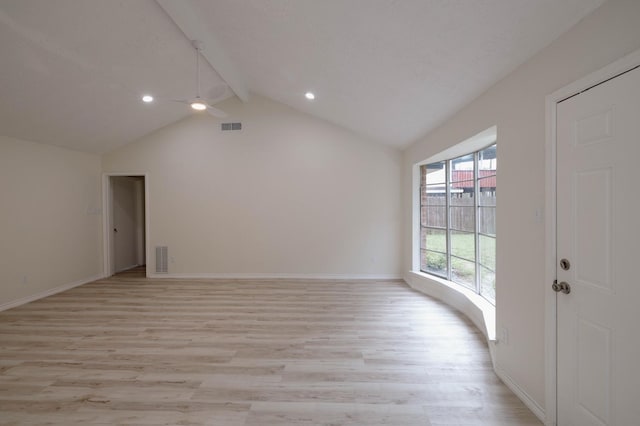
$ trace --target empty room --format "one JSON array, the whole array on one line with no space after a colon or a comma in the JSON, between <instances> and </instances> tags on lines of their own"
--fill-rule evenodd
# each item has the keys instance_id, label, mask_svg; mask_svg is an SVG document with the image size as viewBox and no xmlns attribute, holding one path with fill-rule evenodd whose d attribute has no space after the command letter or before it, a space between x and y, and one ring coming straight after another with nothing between
<instances>
[{"instance_id":1,"label":"empty room","mask_svg":"<svg viewBox=\"0 0 640 426\"><path fill-rule=\"evenodd\" d=\"M634 265L640 230L634 171L640 151L640 0L0 0L0 425L380 425L635 426L639 420L640 285Z\"/></svg>"}]
</instances>

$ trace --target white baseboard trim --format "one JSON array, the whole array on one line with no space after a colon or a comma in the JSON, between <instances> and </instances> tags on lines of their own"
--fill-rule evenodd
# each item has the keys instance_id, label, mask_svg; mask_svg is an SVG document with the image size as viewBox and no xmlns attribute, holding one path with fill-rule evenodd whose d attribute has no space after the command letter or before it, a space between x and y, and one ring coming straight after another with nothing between
<instances>
[{"instance_id":1,"label":"white baseboard trim","mask_svg":"<svg viewBox=\"0 0 640 426\"><path fill-rule=\"evenodd\" d=\"M278 279L301 280L402 280L401 275L391 274L301 274L279 273L185 273L165 274L149 273L148 278L159 279L165 278L170 279L238 279L269 280Z\"/></svg>"},{"instance_id":2,"label":"white baseboard trim","mask_svg":"<svg viewBox=\"0 0 640 426\"><path fill-rule=\"evenodd\" d=\"M495 373L514 394L519 397L519 398L533 413L544 425L545 423L545 410L525 391L517 384L513 380L509 375L502 370L498 368L494 368Z\"/></svg>"},{"instance_id":3,"label":"white baseboard trim","mask_svg":"<svg viewBox=\"0 0 640 426\"><path fill-rule=\"evenodd\" d=\"M492 366L495 372L496 369L496 347L499 341L495 340L489 340L488 343L488 347L492 363Z\"/></svg>"},{"instance_id":4,"label":"white baseboard trim","mask_svg":"<svg viewBox=\"0 0 640 426\"><path fill-rule=\"evenodd\" d=\"M15 300L0 304L0 312L28 303L53 295L87 283L98 280L104 277L103 274L96 274L94 276L58 286L32 295L23 297Z\"/></svg>"},{"instance_id":5,"label":"white baseboard trim","mask_svg":"<svg viewBox=\"0 0 640 426\"><path fill-rule=\"evenodd\" d=\"M131 269L135 268L142 265L138 264L132 264L116 271L115 271L114 275L115 274L122 272L127 271Z\"/></svg>"}]
</instances>

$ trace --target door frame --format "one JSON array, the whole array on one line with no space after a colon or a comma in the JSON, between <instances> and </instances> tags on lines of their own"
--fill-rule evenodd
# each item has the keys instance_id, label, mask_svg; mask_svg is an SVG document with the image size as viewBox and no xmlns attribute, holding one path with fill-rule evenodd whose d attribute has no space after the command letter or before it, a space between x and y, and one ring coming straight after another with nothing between
<instances>
[{"instance_id":1,"label":"door frame","mask_svg":"<svg viewBox=\"0 0 640 426\"><path fill-rule=\"evenodd\" d=\"M136 172L128 173L110 173L103 173L102 182L103 208L103 274L104 278L111 277L114 273L112 261L113 247L113 241L111 229L112 213L113 215L111 177L125 176L144 177L144 205L145 211L144 215L145 227L145 239L144 243L145 249L145 257L148 263L150 252L150 219L148 174ZM150 272L148 267L145 275L149 277Z\"/></svg>"},{"instance_id":2,"label":"door frame","mask_svg":"<svg viewBox=\"0 0 640 426\"><path fill-rule=\"evenodd\" d=\"M551 285L556 277L556 226L557 221L556 208L556 170L557 166L556 149L557 145L556 124L557 104L592 87L605 82L640 65L640 49L630 54L546 96L545 194L545 326L545 426L555 426L557 422L557 333L556 323L557 313L556 299L557 293L551 289Z\"/></svg>"}]
</instances>

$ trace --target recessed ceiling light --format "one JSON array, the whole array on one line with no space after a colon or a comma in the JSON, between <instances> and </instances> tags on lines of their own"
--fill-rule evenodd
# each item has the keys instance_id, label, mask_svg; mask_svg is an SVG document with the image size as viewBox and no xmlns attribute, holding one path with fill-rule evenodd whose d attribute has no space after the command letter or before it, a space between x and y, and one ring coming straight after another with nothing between
<instances>
[{"instance_id":1,"label":"recessed ceiling light","mask_svg":"<svg viewBox=\"0 0 640 426\"><path fill-rule=\"evenodd\" d=\"M315 98L315 94L312 92L306 92L305 94L305 98L308 100L314 100Z\"/></svg>"},{"instance_id":2,"label":"recessed ceiling light","mask_svg":"<svg viewBox=\"0 0 640 426\"><path fill-rule=\"evenodd\" d=\"M145 95L143 96L142 97L142 101L146 103L149 103L153 101L154 100L153 96L149 95Z\"/></svg>"},{"instance_id":3,"label":"recessed ceiling light","mask_svg":"<svg viewBox=\"0 0 640 426\"><path fill-rule=\"evenodd\" d=\"M198 101L195 101L190 104L190 105L192 109L200 111L205 110L206 110L207 106L203 103Z\"/></svg>"}]
</instances>

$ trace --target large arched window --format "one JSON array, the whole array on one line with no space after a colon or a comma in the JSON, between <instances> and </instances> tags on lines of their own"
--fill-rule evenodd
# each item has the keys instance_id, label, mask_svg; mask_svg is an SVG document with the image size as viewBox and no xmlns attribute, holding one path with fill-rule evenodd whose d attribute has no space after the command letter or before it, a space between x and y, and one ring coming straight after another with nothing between
<instances>
[{"instance_id":1,"label":"large arched window","mask_svg":"<svg viewBox=\"0 0 640 426\"><path fill-rule=\"evenodd\" d=\"M496 143L478 151L454 158L431 163L420 166L420 271L438 276L472 289L495 304L496 236L496 174L497 168Z\"/></svg>"}]
</instances>

